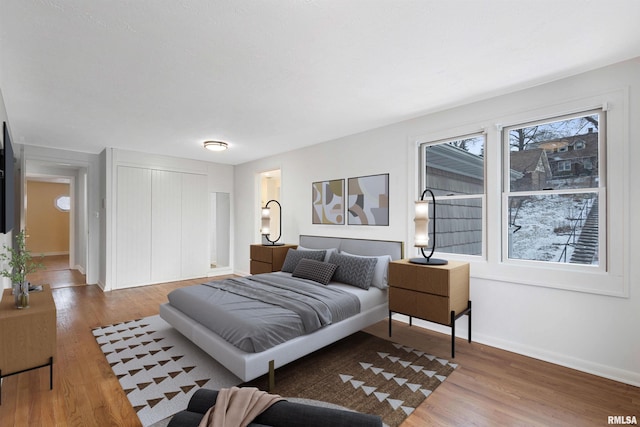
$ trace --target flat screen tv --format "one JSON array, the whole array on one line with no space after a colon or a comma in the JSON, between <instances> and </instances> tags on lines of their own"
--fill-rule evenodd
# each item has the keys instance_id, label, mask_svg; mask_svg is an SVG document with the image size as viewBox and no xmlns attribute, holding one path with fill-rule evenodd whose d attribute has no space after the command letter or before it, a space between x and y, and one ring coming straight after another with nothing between
<instances>
[{"instance_id":1,"label":"flat screen tv","mask_svg":"<svg viewBox=\"0 0 640 427\"><path fill-rule=\"evenodd\" d=\"M14 182L14 158L12 146L10 139L8 127L6 121L3 124L3 141L2 150L0 150L0 168L1 172L0 199L1 206L0 209L0 233L5 234L13 229L14 224L15 192Z\"/></svg>"}]
</instances>

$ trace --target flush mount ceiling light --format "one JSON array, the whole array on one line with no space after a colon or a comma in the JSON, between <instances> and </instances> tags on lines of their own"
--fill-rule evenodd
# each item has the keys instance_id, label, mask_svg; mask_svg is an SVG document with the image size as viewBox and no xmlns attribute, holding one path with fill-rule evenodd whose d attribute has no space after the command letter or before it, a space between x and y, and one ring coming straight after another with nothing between
<instances>
[{"instance_id":1,"label":"flush mount ceiling light","mask_svg":"<svg viewBox=\"0 0 640 427\"><path fill-rule=\"evenodd\" d=\"M218 141L206 141L203 143L205 148L211 151L223 151L227 149L228 148L228 144L224 142Z\"/></svg>"}]
</instances>

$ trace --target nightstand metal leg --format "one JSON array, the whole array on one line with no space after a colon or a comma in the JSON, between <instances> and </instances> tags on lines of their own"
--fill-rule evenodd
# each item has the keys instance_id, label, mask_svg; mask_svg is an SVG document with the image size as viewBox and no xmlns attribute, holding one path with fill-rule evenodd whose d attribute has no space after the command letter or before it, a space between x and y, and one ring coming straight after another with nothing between
<instances>
[{"instance_id":1,"label":"nightstand metal leg","mask_svg":"<svg viewBox=\"0 0 640 427\"><path fill-rule=\"evenodd\" d=\"M49 359L50 377L50 390L53 390L53 357L50 357Z\"/></svg>"},{"instance_id":2,"label":"nightstand metal leg","mask_svg":"<svg viewBox=\"0 0 640 427\"><path fill-rule=\"evenodd\" d=\"M471 332L472 318L471 320L472 313L471 306L471 302L469 299L467 308L463 311L456 315L455 311L450 311L450 325L452 329L452 335L451 350L452 358L455 358L455 339L456 335L455 330L455 321L462 316L467 315L468 317L468 342L471 343Z\"/></svg>"},{"instance_id":3,"label":"nightstand metal leg","mask_svg":"<svg viewBox=\"0 0 640 427\"><path fill-rule=\"evenodd\" d=\"M455 336L456 338L455 329L455 322L456 318L455 311L451 311L450 315L451 319L452 336L451 337L451 352L452 358L455 358Z\"/></svg>"},{"instance_id":4,"label":"nightstand metal leg","mask_svg":"<svg viewBox=\"0 0 640 427\"><path fill-rule=\"evenodd\" d=\"M472 315L471 301L469 299L468 304L468 342L471 343L472 339L471 337Z\"/></svg>"},{"instance_id":5,"label":"nightstand metal leg","mask_svg":"<svg viewBox=\"0 0 640 427\"><path fill-rule=\"evenodd\" d=\"M388 329L389 337L393 336L392 335L392 312L390 309L389 314L389 322Z\"/></svg>"}]
</instances>

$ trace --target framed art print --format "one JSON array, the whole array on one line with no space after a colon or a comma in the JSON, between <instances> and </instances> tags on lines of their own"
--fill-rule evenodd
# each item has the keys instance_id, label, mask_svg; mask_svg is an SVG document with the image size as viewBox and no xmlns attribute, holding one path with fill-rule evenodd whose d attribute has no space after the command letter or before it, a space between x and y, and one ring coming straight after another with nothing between
<instances>
[{"instance_id":1,"label":"framed art print","mask_svg":"<svg viewBox=\"0 0 640 427\"><path fill-rule=\"evenodd\" d=\"M314 182L312 185L312 224L326 224L345 225L344 212L344 193L345 179L339 179L337 180Z\"/></svg>"},{"instance_id":2,"label":"framed art print","mask_svg":"<svg viewBox=\"0 0 640 427\"><path fill-rule=\"evenodd\" d=\"M348 225L364 225L389 226L389 174L381 174L352 178L348 178Z\"/></svg>"}]
</instances>

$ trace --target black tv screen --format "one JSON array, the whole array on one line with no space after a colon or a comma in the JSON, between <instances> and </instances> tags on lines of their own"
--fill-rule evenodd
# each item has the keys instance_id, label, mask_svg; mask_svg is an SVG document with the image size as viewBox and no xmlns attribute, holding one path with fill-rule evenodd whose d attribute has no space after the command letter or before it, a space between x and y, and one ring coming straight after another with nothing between
<instances>
[{"instance_id":1,"label":"black tv screen","mask_svg":"<svg viewBox=\"0 0 640 427\"><path fill-rule=\"evenodd\" d=\"M13 229L14 221L14 203L15 199L14 192L14 157L8 129L6 121L3 124L3 144L0 156L0 168L2 172L0 191L0 201L2 204L0 211L0 233L5 234Z\"/></svg>"}]
</instances>

